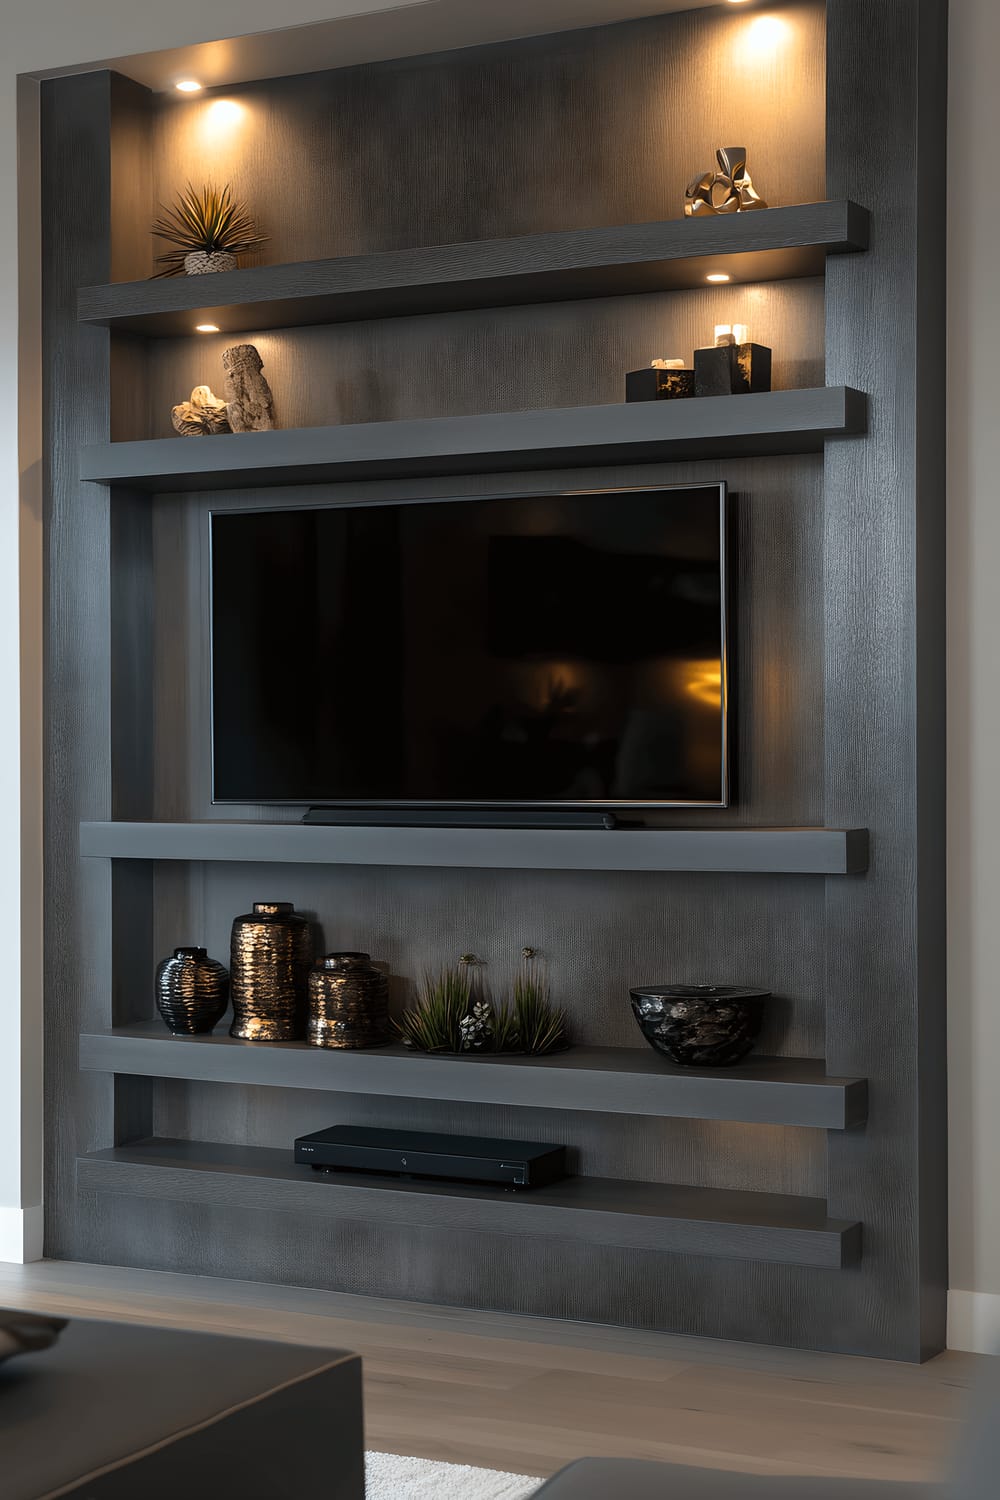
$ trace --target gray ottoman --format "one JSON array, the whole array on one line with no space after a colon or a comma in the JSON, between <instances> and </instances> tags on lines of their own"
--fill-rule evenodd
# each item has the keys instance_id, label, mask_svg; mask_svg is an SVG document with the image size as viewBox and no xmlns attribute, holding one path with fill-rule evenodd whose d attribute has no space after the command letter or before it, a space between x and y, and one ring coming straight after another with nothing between
<instances>
[{"instance_id":1,"label":"gray ottoman","mask_svg":"<svg viewBox=\"0 0 1000 1500\"><path fill-rule=\"evenodd\" d=\"M586 1459L573 1463L551 1478L536 1494L535 1500L943 1500L942 1492L933 1486L849 1478L813 1478L801 1476L763 1476L637 1460L605 1459Z\"/></svg>"},{"instance_id":2,"label":"gray ottoman","mask_svg":"<svg viewBox=\"0 0 1000 1500\"><path fill-rule=\"evenodd\" d=\"M968 1420L961 1432L958 1449L952 1460L950 1476L941 1484L880 1481L862 1478L816 1478L796 1475L764 1476L635 1460L585 1459L568 1466L553 1477L537 1492L536 1500L999 1500L1000 1482L1000 1357L981 1358Z\"/></svg>"},{"instance_id":3,"label":"gray ottoman","mask_svg":"<svg viewBox=\"0 0 1000 1500\"><path fill-rule=\"evenodd\" d=\"M0 1363L0 1471L3 1500L55 1500L197 1500L209 1496L262 1500L364 1500L363 1425L360 1358L346 1352L73 1319L52 1348Z\"/></svg>"}]
</instances>

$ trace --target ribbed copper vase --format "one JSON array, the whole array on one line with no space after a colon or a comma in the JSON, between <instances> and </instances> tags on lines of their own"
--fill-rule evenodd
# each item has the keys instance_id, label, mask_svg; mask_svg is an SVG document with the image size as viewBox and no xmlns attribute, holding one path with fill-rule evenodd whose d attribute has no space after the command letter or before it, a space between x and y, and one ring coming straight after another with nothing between
<instances>
[{"instance_id":1,"label":"ribbed copper vase","mask_svg":"<svg viewBox=\"0 0 1000 1500\"><path fill-rule=\"evenodd\" d=\"M159 1013L172 1034L183 1035L210 1033L225 1012L228 1004L230 983L228 972L222 964L209 958L206 949L201 947L179 947L158 966L156 977L156 1002Z\"/></svg>"},{"instance_id":2,"label":"ribbed copper vase","mask_svg":"<svg viewBox=\"0 0 1000 1500\"><path fill-rule=\"evenodd\" d=\"M291 902L256 902L251 912L234 919L231 941L231 980L234 1015L230 1036L257 1041L293 1040L304 1036L308 977L312 956L312 932L306 919L295 913Z\"/></svg>"},{"instance_id":3,"label":"ribbed copper vase","mask_svg":"<svg viewBox=\"0 0 1000 1500\"><path fill-rule=\"evenodd\" d=\"M307 1041L314 1046L345 1049L381 1046L391 1041L388 1007L388 977L372 964L369 954L360 952L330 953L318 960L308 977L309 1011Z\"/></svg>"}]
</instances>

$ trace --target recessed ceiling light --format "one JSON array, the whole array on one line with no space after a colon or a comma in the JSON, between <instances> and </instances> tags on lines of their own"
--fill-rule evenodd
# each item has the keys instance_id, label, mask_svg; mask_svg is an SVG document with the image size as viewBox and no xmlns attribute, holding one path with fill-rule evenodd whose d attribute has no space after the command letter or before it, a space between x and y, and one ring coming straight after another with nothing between
<instances>
[{"instance_id":1,"label":"recessed ceiling light","mask_svg":"<svg viewBox=\"0 0 1000 1500\"><path fill-rule=\"evenodd\" d=\"M195 93L201 91L203 86L197 81L188 79L179 81L175 84L175 88L182 93Z\"/></svg>"},{"instance_id":2,"label":"recessed ceiling light","mask_svg":"<svg viewBox=\"0 0 1000 1500\"><path fill-rule=\"evenodd\" d=\"M729 283L731 279L729 273L719 273L711 273L706 276L706 281L713 284Z\"/></svg>"},{"instance_id":3,"label":"recessed ceiling light","mask_svg":"<svg viewBox=\"0 0 1000 1500\"><path fill-rule=\"evenodd\" d=\"M220 328L216 325L207 323L196 325L196 330L200 333L216 333L220 332Z\"/></svg>"}]
</instances>

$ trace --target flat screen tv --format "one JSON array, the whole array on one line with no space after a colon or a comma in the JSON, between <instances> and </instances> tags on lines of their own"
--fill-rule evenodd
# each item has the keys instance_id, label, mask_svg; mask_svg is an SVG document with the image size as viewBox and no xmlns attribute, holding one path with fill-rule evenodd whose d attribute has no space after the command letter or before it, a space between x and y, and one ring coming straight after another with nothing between
<instances>
[{"instance_id":1,"label":"flat screen tv","mask_svg":"<svg viewBox=\"0 0 1000 1500\"><path fill-rule=\"evenodd\" d=\"M601 809L728 805L727 496L719 483L570 493L217 512L211 516L213 740L213 800L315 805L554 807Z\"/></svg>"}]
</instances>

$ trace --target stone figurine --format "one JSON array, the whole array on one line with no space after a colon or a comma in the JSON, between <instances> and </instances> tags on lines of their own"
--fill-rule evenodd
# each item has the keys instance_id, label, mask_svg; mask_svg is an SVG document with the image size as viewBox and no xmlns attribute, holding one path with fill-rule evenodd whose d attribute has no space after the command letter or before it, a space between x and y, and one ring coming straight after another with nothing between
<instances>
[{"instance_id":1,"label":"stone figurine","mask_svg":"<svg viewBox=\"0 0 1000 1500\"><path fill-rule=\"evenodd\" d=\"M238 432L272 430L276 427L272 393L262 370L263 362L257 348L249 343L227 348L222 357L225 374L225 389L228 402L228 420L231 431Z\"/></svg>"},{"instance_id":2,"label":"stone figurine","mask_svg":"<svg viewBox=\"0 0 1000 1500\"><path fill-rule=\"evenodd\" d=\"M685 216L707 216L767 208L767 203L755 190L746 167L747 151L746 147L729 147L717 149L718 172L709 172L693 180L686 189Z\"/></svg>"}]
</instances>

